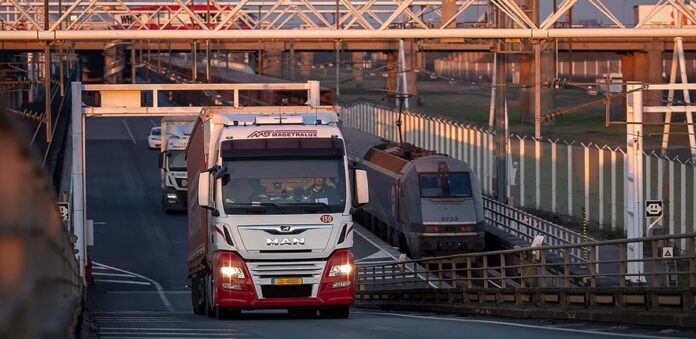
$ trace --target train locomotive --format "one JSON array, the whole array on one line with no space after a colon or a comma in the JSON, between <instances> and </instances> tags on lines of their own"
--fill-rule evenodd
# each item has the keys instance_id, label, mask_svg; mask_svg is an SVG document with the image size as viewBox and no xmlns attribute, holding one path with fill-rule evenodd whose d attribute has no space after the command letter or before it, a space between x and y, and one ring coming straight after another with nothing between
<instances>
[{"instance_id":1,"label":"train locomotive","mask_svg":"<svg viewBox=\"0 0 696 339\"><path fill-rule=\"evenodd\" d=\"M407 143L382 142L363 148L361 154L353 157L358 168L366 170L371 184L370 193L370 202L357 211L358 217L364 225L388 242L413 258L481 251L485 248L485 223L481 190L478 178L467 163L444 154L440 154L422 149Z\"/></svg>"}]
</instances>

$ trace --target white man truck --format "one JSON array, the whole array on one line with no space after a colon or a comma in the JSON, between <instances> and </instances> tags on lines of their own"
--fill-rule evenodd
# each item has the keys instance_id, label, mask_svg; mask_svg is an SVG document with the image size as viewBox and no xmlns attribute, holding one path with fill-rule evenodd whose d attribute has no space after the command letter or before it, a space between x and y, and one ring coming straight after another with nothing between
<instances>
[{"instance_id":1,"label":"white man truck","mask_svg":"<svg viewBox=\"0 0 696 339\"><path fill-rule=\"evenodd\" d=\"M187 193L188 179L186 169L185 151L196 117L183 117L166 117L162 119L161 126L161 134L162 138L161 149L159 164L161 171L162 205L164 211L168 213L174 211L187 211Z\"/></svg>"},{"instance_id":2,"label":"white man truck","mask_svg":"<svg viewBox=\"0 0 696 339\"><path fill-rule=\"evenodd\" d=\"M188 282L192 290L193 313L215 315L220 318L232 316L243 310L274 308L288 309L290 313L312 316L318 311L323 315L339 318L349 317L349 306L354 302L353 233L352 213L358 205L366 203L369 198L366 172L349 167L344 139L337 125L338 117L334 107L284 106L264 109L252 107L231 112L205 110L195 124L187 150L188 177L192 179L188 190L189 212Z\"/></svg>"}]
</instances>

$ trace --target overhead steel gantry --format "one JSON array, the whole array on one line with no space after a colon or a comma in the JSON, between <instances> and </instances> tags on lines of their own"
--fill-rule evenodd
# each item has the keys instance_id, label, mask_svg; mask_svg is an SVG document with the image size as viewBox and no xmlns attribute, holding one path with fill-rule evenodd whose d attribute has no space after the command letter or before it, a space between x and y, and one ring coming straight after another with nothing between
<instances>
[{"instance_id":1,"label":"overhead steel gantry","mask_svg":"<svg viewBox=\"0 0 696 339\"><path fill-rule=\"evenodd\" d=\"M696 37L696 30L691 27L644 27L646 23L658 12L668 7L692 23L696 22L695 5L684 0L655 0L654 12L633 25L626 25L600 0L586 0L612 23L612 27L596 28L556 28L556 23L581 0L563 0L556 11L537 21L533 20L516 0L403 0L340 0L334 1L316 0L280 0L274 1L252 0L222 1L208 0L204 3L184 0L127 2L120 0L113 1L81 0L72 2L52 1L0 0L0 40L50 41L61 40L109 40L122 39L133 40L166 39L174 40L219 39L250 40L287 39L390 39L461 38L484 39L507 38L532 39L567 38L647 38ZM490 19L494 10L502 13L512 24L512 28L497 28ZM456 28L466 19L467 28Z\"/></svg>"}]
</instances>

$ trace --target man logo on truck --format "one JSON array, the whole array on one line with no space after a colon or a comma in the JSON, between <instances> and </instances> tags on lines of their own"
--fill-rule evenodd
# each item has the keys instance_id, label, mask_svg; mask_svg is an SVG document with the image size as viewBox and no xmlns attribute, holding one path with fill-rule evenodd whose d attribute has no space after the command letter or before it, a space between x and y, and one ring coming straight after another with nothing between
<instances>
[{"instance_id":1,"label":"man logo on truck","mask_svg":"<svg viewBox=\"0 0 696 339\"><path fill-rule=\"evenodd\" d=\"M292 240L286 238L281 240L277 238L273 239L267 238L266 241L267 246L274 246L293 245L291 246L298 245L305 245L305 239L303 238L292 238Z\"/></svg>"}]
</instances>

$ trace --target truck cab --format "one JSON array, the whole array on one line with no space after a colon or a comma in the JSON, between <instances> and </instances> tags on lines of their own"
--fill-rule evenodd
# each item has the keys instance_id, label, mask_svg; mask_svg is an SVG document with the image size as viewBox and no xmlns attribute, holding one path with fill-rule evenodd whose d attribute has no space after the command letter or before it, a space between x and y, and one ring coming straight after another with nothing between
<instances>
[{"instance_id":1,"label":"truck cab","mask_svg":"<svg viewBox=\"0 0 696 339\"><path fill-rule=\"evenodd\" d=\"M187 211L187 189L188 183L185 152L193 126L193 118L172 117L163 119L161 131L162 137L162 143L159 164L161 171L162 205L164 211L168 213L176 211L183 212Z\"/></svg>"},{"instance_id":2,"label":"truck cab","mask_svg":"<svg viewBox=\"0 0 696 339\"><path fill-rule=\"evenodd\" d=\"M349 167L343 138L337 126L337 115L333 112L313 112L305 114L289 112L279 115L218 114L196 124L188 151L189 175L197 178L192 184L196 191L189 193L189 198L197 200L196 210L189 210L189 230L190 242L189 269L194 311L198 313L214 312L218 315L247 309L284 308L297 312L320 312L339 317L347 317L354 297L352 212L355 206L367 202L367 178L364 171L356 171ZM194 166L207 158L206 168Z\"/></svg>"}]
</instances>

